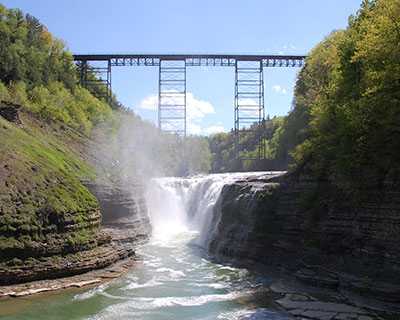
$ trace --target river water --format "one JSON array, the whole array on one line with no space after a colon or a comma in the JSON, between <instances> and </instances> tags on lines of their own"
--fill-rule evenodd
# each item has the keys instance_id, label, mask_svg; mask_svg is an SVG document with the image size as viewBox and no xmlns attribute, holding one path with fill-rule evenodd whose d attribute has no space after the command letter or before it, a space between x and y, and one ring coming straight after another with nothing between
<instances>
[{"instance_id":1,"label":"river water","mask_svg":"<svg viewBox=\"0 0 400 320\"><path fill-rule=\"evenodd\" d=\"M93 288L67 291L35 296L25 299L15 299L10 302L0 302L0 319L168 319L293 319L286 312L275 305L273 295L268 289L273 279L252 274L248 270L219 262L207 253L206 249L219 218L219 196L223 185L250 175L241 173L200 176L185 179L173 178L165 178L154 180L150 183L147 194L148 212L153 228L153 235L150 241L136 251L143 261L123 277L109 281Z\"/></svg>"}]
</instances>

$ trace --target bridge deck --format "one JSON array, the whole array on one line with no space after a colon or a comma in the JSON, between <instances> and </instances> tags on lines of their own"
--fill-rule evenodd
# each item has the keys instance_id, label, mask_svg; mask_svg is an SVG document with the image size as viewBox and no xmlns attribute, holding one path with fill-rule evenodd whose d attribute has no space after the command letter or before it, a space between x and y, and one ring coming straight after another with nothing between
<instances>
[{"instance_id":1,"label":"bridge deck","mask_svg":"<svg viewBox=\"0 0 400 320\"><path fill-rule=\"evenodd\" d=\"M81 63L82 77L82 85L87 88L94 82L103 81L106 88L105 98L110 104L111 98L111 66L159 66L158 121L159 129L177 134L183 137L186 145L186 67L195 66L226 66L235 68L235 151L237 156L241 158L240 151L244 148L241 144L244 136L251 132L257 135L259 141L257 159L265 159L265 143L263 142L265 113L264 108L264 88L263 67L302 67L305 63L305 55L255 55L213 54L74 54L74 60ZM88 78L88 71L94 74L100 79L96 80ZM250 127L251 131L240 130L244 127ZM102 64L102 66L91 66L91 64ZM105 76L105 80L101 80L103 75Z\"/></svg>"},{"instance_id":2,"label":"bridge deck","mask_svg":"<svg viewBox=\"0 0 400 320\"><path fill-rule=\"evenodd\" d=\"M308 56L302 55L249 55L243 54L239 55L229 54L73 54L74 60L77 61L109 61L112 66L159 66L161 60L184 60L187 66L235 66L236 61L261 61L264 68L265 67L301 67L304 63L304 59Z\"/></svg>"}]
</instances>

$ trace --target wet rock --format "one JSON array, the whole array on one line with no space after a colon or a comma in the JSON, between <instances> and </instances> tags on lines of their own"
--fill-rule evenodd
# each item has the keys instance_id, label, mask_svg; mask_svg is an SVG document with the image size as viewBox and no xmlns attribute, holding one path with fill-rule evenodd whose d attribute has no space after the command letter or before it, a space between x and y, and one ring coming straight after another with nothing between
<instances>
[{"instance_id":1,"label":"wet rock","mask_svg":"<svg viewBox=\"0 0 400 320\"><path fill-rule=\"evenodd\" d=\"M274 173L239 181L225 187L222 193L221 211L217 231L208 244L211 252L235 258L248 263L255 262L290 272L298 282L310 286L354 294L361 297L400 304L400 187L398 183L385 181L379 189L368 190L368 197L361 203L356 204L346 197L345 187L340 184L325 186L330 191L326 193L323 203L318 203L318 217L312 220L312 215L298 204L305 191L320 187L308 176L293 177Z\"/></svg>"},{"instance_id":2,"label":"wet rock","mask_svg":"<svg viewBox=\"0 0 400 320\"><path fill-rule=\"evenodd\" d=\"M358 317L358 315L357 314L345 313L339 313L339 314L335 316L335 320L342 320L357 319Z\"/></svg>"},{"instance_id":3,"label":"wet rock","mask_svg":"<svg viewBox=\"0 0 400 320\"><path fill-rule=\"evenodd\" d=\"M368 313L360 308L359 308L348 305L341 303L328 302L316 301L293 301L286 297L283 299L277 300L277 303L286 309L290 310L293 309L303 309L309 311L314 311L329 312L337 314L343 312L343 313L364 314Z\"/></svg>"},{"instance_id":4,"label":"wet rock","mask_svg":"<svg viewBox=\"0 0 400 320\"><path fill-rule=\"evenodd\" d=\"M82 229L78 222L71 219L57 220L58 225L50 233L52 241L52 250L58 250L53 254L48 254L47 243L32 249L31 257L36 258L35 263L30 263L0 269L0 284L9 284L71 276L106 267L119 261L135 255L135 247L147 240L150 232L150 226L142 193L138 192L136 197L128 190L120 188L114 189L108 187L96 185L95 189L102 203L106 203L104 210L86 214L88 216L85 229L95 235L95 242L86 244L75 248L68 245L67 232L78 231ZM102 215L106 219L102 223ZM140 191L137 186L136 191ZM102 224L102 230L99 229ZM59 231L63 230L65 234Z\"/></svg>"},{"instance_id":5,"label":"wet rock","mask_svg":"<svg viewBox=\"0 0 400 320\"><path fill-rule=\"evenodd\" d=\"M311 297L303 294L299 294L295 293L296 294L287 294L286 296L289 300L294 301L307 301L314 300Z\"/></svg>"},{"instance_id":6,"label":"wet rock","mask_svg":"<svg viewBox=\"0 0 400 320\"><path fill-rule=\"evenodd\" d=\"M280 306L287 310L292 315L301 318L311 319L328 320L362 319L369 320L374 319L370 317L370 313L362 308L353 306L348 304L344 300L333 302L317 300L319 299L312 296L308 296L309 300L304 300L304 296L301 294L287 294L285 297L276 301ZM303 296L299 301L299 296Z\"/></svg>"},{"instance_id":7,"label":"wet rock","mask_svg":"<svg viewBox=\"0 0 400 320\"><path fill-rule=\"evenodd\" d=\"M320 274L312 270L302 269L297 271L296 270L295 276L296 280L306 285L313 286L321 288L337 289L339 285L339 280L337 276Z\"/></svg>"},{"instance_id":8,"label":"wet rock","mask_svg":"<svg viewBox=\"0 0 400 320\"><path fill-rule=\"evenodd\" d=\"M400 286L392 284L370 281L349 281L341 285L342 291L347 292L358 295L364 297L374 297L375 299L391 303L398 304L400 303Z\"/></svg>"},{"instance_id":9,"label":"wet rock","mask_svg":"<svg viewBox=\"0 0 400 320\"><path fill-rule=\"evenodd\" d=\"M141 227L146 233L150 233L151 229L150 222L147 215L147 209L145 200L143 187L139 185L134 185L123 187L119 187L107 185L90 183L84 180L83 183L98 200L100 205L103 224L107 224L124 219L125 222L129 220L133 223L137 224L133 227Z\"/></svg>"},{"instance_id":10,"label":"wet rock","mask_svg":"<svg viewBox=\"0 0 400 320\"><path fill-rule=\"evenodd\" d=\"M294 316L299 316L303 314L303 313L307 311L304 309L291 309L293 310L289 310L289 313Z\"/></svg>"},{"instance_id":11,"label":"wet rock","mask_svg":"<svg viewBox=\"0 0 400 320\"><path fill-rule=\"evenodd\" d=\"M18 109L22 106L20 105L4 101L0 101L0 116L1 116L8 121L17 124L21 124L18 113Z\"/></svg>"},{"instance_id":12,"label":"wet rock","mask_svg":"<svg viewBox=\"0 0 400 320\"><path fill-rule=\"evenodd\" d=\"M362 315L360 317L359 315L357 319L360 320L372 320L374 319L368 316Z\"/></svg>"},{"instance_id":13,"label":"wet rock","mask_svg":"<svg viewBox=\"0 0 400 320\"><path fill-rule=\"evenodd\" d=\"M21 268L12 271L12 275L22 281L31 281L28 283L22 283L11 285L0 286L0 298L12 296L17 297L35 294L47 291L53 291L73 287L81 287L96 284L107 279L116 278L120 276L137 263L137 259L135 255L135 247L147 239L147 236L139 233L134 229L130 228L123 229L109 225L104 229L112 235L119 235L115 238L112 238L109 244L90 251L82 252L75 256L69 256L75 261L66 261L66 258L61 257L56 260L51 259L37 264L31 268ZM48 280L35 280L43 278L43 276Z\"/></svg>"},{"instance_id":14,"label":"wet rock","mask_svg":"<svg viewBox=\"0 0 400 320\"><path fill-rule=\"evenodd\" d=\"M315 310L308 310L304 312L299 315L313 319L330 320L334 318L337 314L336 312L332 312Z\"/></svg>"}]
</instances>

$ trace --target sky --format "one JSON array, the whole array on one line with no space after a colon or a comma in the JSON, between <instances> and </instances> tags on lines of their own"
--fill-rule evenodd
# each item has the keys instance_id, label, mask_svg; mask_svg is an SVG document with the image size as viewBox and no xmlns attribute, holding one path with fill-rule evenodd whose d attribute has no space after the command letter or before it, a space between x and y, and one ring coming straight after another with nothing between
<instances>
[{"instance_id":1,"label":"sky","mask_svg":"<svg viewBox=\"0 0 400 320\"><path fill-rule=\"evenodd\" d=\"M124 0L71 0L65 1L43 0L0 0L8 8L17 8L38 18L54 36L65 41L71 53L212 53L235 54L307 54L321 41L334 30L346 28L349 15L357 13L362 0L229 0L154 0L150 1ZM208 135L213 133L232 130L234 122L234 68L222 67L187 67L187 95L188 131L192 134ZM158 67L149 67L112 67L112 89L121 103L145 119L157 124ZM271 117L285 115L291 110L295 81L299 68L264 68L264 97L265 113Z\"/></svg>"}]
</instances>

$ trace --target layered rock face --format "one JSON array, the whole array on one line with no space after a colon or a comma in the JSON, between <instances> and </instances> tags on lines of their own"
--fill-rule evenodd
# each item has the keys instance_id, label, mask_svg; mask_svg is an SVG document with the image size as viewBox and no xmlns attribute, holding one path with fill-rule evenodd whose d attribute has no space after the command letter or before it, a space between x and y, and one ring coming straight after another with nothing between
<instances>
[{"instance_id":1,"label":"layered rock face","mask_svg":"<svg viewBox=\"0 0 400 320\"><path fill-rule=\"evenodd\" d=\"M47 124L18 109L24 107L9 103L0 103L0 211L0 285L74 275L104 267L119 260L133 255L136 244L144 239L150 227L147 217L142 187L91 186L98 199L82 184L82 179L95 181L95 169L89 160L93 155L85 150L84 144L90 141L73 128ZM110 222L114 225L104 225Z\"/></svg>"},{"instance_id":2,"label":"layered rock face","mask_svg":"<svg viewBox=\"0 0 400 320\"><path fill-rule=\"evenodd\" d=\"M151 225L147 213L147 209L144 194L143 186L133 184L128 187L115 187L104 185L85 183L88 188L96 197L99 201L102 214L102 230L111 236L112 242L117 246L128 250L147 240L151 232Z\"/></svg>"},{"instance_id":3,"label":"layered rock face","mask_svg":"<svg viewBox=\"0 0 400 320\"><path fill-rule=\"evenodd\" d=\"M279 267L294 273L299 281L311 285L342 289L354 293L396 303L400 302L400 280L400 187L393 183L384 183L380 189L370 190L367 196L355 202L347 198L343 185L318 185L313 181L304 177L295 179L285 176L269 178L265 176L248 181L240 181L224 187L220 220L216 234L210 244L210 251L242 259ZM379 281L393 284L389 290L387 284L381 291Z\"/></svg>"},{"instance_id":4,"label":"layered rock face","mask_svg":"<svg viewBox=\"0 0 400 320\"><path fill-rule=\"evenodd\" d=\"M150 222L147 213L147 209L144 194L143 186L133 184L125 187L118 187L107 185L100 185L87 182L83 182L84 184L89 190L99 201L102 214L102 224L109 224L117 221L123 219L133 222L136 222L137 227L143 230L144 233L149 233L151 229Z\"/></svg>"},{"instance_id":5,"label":"layered rock face","mask_svg":"<svg viewBox=\"0 0 400 320\"><path fill-rule=\"evenodd\" d=\"M62 219L54 221L53 229L49 229L49 244L41 243L29 250L21 247L21 253L29 259L8 268L0 269L0 284L9 284L21 282L56 278L78 274L105 267L120 260L134 255L136 246L148 239L151 228L147 215L147 211L142 189L138 186L127 188L114 188L109 186L88 184L90 191L98 198L101 209L92 214L85 224L79 223L70 219ZM66 234L83 230L91 230L93 240L82 242L82 245L68 241Z\"/></svg>"}]
</instances>

